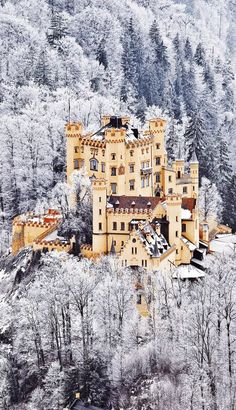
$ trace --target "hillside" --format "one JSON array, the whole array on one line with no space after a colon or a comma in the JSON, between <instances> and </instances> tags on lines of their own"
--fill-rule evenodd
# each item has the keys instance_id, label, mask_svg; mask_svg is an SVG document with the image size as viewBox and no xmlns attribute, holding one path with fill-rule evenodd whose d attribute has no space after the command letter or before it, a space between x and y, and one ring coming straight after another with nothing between
<instances>
[{"instance_id":1,"label":"hillside","mask_svg":"<svg viewBox=\"0 0 236 410\"><path fill-rule=\"evenodd\" d=\"M59 203L67 215L59 234L78 233L92 241L92 211L90 202L81 203L77 213L70 212L68 205L69 190L65 183L66 171L66 151L65 123L81 121L87 131L99 129L102 114L131 115L136 129L143 126L146 120L155 117L167 118L166 145L170 162L179 154L188 162L195 153L199 161L202 197L207 198L211 208L223 224L229 224L236 232L236 148L235 131L236 6L233 0L78 0L0 0L0 7L0 311L0 410L63 410L72 402L76 391L80 391L83 400L103 409L118 410L233 410L236 395L235 326L236 305L235 252L232 245L225 254L211 256L204 280L189 282L182 281L174 267L170 273L123 270L113 257L105 257L97 262L62 253L35 252L26 247L16 256L11 255L12 218L29 210L43 211ZM141 317L135 307L137 296L133 284L139 283L140 275L144 277L147 285L143 291L149 317ZM214 244L217 250L222 246L218 242Z\"/></svg>"}]
</instances>

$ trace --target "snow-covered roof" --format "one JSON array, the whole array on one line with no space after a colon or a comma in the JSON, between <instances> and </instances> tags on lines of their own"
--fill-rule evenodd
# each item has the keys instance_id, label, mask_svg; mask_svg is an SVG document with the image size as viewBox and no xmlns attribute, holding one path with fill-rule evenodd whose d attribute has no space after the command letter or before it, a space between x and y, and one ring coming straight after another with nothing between
<instances>
[{"instance_id":1,"label":"snow-covered roof","mask_svg":"<svg viewBox=\"0 0 236 410\"><path fill-rule=\"evenodd\" d=\"M168 243L163 235L156 232L154 224L152 224L147 221L144 222L139 224L138 230L136 231L141 241L144 245L149 254L153 257L159 257L169 249L170 247ZM160 224L156 223L155 225L157 226Z\"/></svg>"},{"instance_id":2,"label":"snow-covered roof","mask_svg":"<svg viewBox=\"0 0 236 410\"><path fill-rule=\"evenodd\" d=\"M218 234L217 237L210 242L210 246L209 247L211 251L220 253L224 253L229 254L236 250L236 235L234 234Z\"/></svg>"},{"instance_id":3,"label":"snow-covered roof","mask_svg":"<svg viewBox=\"0 0 236 410\"><path fill-rule=\"evenodd\" d=\"M193 251L197 248L196 245L195 245L190 241L187 239L183 237L181 237L181 239L188 247L190 251Z\"/></svg>"},{"instance_id":4,"label":"snow-covered roof","mask_svg":"<svg viewBox=\"0 0 236 410\"><path fill-rule=\"evenodd\" d=\"M176 270L174 273L172 277L178 279L176 278L185 279L194 279L201 278L205 276L205 273L201 270L192 265L180 265Z\"/></svg>"},{"instance_id":5,"label":"snow-covered roof","mask_svg":"<svg viewBox=\"0 0 236 410\"><path fill-rule=\"evenodd\" d=\"M190 220L191 218L191 211L189 209L185 209L181 208L181 219Z\"/></svg>"}]
</instances>

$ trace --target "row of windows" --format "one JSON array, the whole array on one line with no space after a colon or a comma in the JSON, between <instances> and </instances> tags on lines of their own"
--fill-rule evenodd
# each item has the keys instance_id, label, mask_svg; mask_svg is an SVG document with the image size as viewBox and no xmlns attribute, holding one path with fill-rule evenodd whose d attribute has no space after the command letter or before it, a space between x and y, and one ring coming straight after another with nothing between
<instances>
[{"instance_id":1,"label":"row of windows","mask_svg":"<svg viewBox=\"0 0 236 410\"><path fill-rule=\"evenodd\" d=\"M126 223L122 222L120 224L120 230L123 231L125 230L125 224ZM118 224L117 226L117 222L113 222L113 230L117 230Z\"/></svg>"},{"instance_id":2,"label":"row of windows","mask_svg":"<svg viewBox=\"0 0 236 410\"><path fill-rule=\"evenodd\" d=\"M80 153L78 152L84 153L84 146L78 147L80 146L75 146L74 148L74 152L76 153ZM116 159L116 155L117 154L113 153L111 155L112 160L114 160ZM132 150L130 150L130 156L133 157L134 155L134 151ZM156 149L160 149L160 144L156 144ZM145 151L145 150L144 147L141 151L143 155ZM105 156L105 150L102 150L102 155ZM149 153L149 148L146 148L146 153ZM98 152L98 149L96 149L95 153L97 156ZM91 150L92 152L92 149Z\"/></svg>"}]
</instances>

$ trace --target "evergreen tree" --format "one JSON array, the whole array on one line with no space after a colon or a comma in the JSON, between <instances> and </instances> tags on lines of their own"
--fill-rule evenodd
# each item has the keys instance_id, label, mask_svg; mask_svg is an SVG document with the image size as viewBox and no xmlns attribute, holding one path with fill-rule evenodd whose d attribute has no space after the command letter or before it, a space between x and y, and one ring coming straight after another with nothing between
<instances>
[{"instance_id":1,"label":"evergreen tree","mask_svg":"<svg viewBox=\"0 0 236 410\"><path fill-rule=\"evenodd\" d=\"M200 175L207 175L207 163L206 159L207 155L206 150L207 145L206 138L206 132L204 123L204 119L201 111L192 113L190 119L189 124L186 130L185 135L185 148L187 152L187 161L190 161L191 157L192 157L194 152L195 152L199 161L200 171Z\"/></svg>"},{"instance_id":2,"label":"evergreen tree","mask_svg":"<svg viewBox=\"0 0 236 410\"><path fill-rule=\"evenodd\" d=\"M184 46L184 56L187 61L192 61L193 55L192 47L190 42L189 38L187 38Z\"/></svg>"},{"instance_id":3,"label":"evergreen tree","mask_svg":"<svg viewBox=\"0 0 236 410\"><path fill-rule=\"evenodd\" d=\"M139 86L141 82L142 58L142 48L141 39L137 31L137 27L138 26L134 27L133 19L131 18L128 25L126 32L124 33L123 42L122 67L123 67L124 79L121 92L121 96L122 100L126 102L130 96L132 100L133 99L138 98L140 94Z\"/></svg>"},{"instance_id":4,"label":"evergreen tree","mask_svg":"<svg viewBox=\"0 0 236 410\"><path fill-rule=\"evenodd\" d=\"M99 63L103 65L106 70L108 66L107 54L104 45L104 40L102 40L99 45L98 48L96 58Z\"/></svg>"},{"instance_id":5,"label":"evergreen tree","mask_svg":"<svg viewBox=\"0 0 236 410\"><path fill-rule=\"evenodd\" d=\"M151 42L151 49L152 51L150 63L150 69L151 79L150 83L151 91L150 93L151 97L151 104L164 108L164 103L165 95L167 91L167 87L169 68L169 64L167 54L167 49L161 37L157 24L156 19L151 26L150 30L149 35Z\"/></svg>"},{"instance_id":6,"label":"evergreen tree","mask_svg":"<svg viewBox=\"0 0 236 410\"><path fill-rule=\"evenodd\" d=\"M36 82L40 85L44 85L49 87L50 88L52 87L53 83L52 72L51 67L49 62L49 58L47 53L44 49L40 54L37 65L36 66L34 77Z\"/></svg>"},{"instance_id":7,"label":"evergreen tree","mask_svg":"<svg viewBox=\"0 0 236 410\"><path fill-rule=\"evenodd\" d=\"M206 85L211 93L214 95L215 93L215 86L214 75L211 69L209 64L206 64L203 69L203 80Z\"/></svg>"},{"instance_id":8,"label":"evergreen tree","mask_svg":"<svg viewBox=\"0 0 236 410\"><path fill-rule=\"evenodd\" d=\"M186 113L186 114L191 116L195 111L196 111L198 102L197 87L195 77L195 73L194 66L191 62L190 65L189 69L183 65L182 73L182 77L183 97Z\"/></svg>"},{"instance_id":9,"label":"evergreen tree","mask_svg":"<svg viewBox=\"0 0 236 410\"><path fill-rule=\"evenodd\" d=\"M205 66L205 51L202 44L203 43L199 43L197 46L194 57L194 61L198 64L197 65L204 67L202 66Z\"/></svg>"}]
</instances>

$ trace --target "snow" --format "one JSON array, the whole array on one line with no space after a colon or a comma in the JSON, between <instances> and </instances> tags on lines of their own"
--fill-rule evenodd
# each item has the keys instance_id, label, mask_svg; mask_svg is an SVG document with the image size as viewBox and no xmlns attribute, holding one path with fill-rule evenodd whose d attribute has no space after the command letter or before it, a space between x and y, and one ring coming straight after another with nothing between
<instances>
[{"instance_id":1,"label":"snow","mask_svg":"<svg viewBox=\"0 0 236 410\"><path fill-rule=\"evenodd\" d=\"M205 276L204 272L201 270L192 265L180 265L177 269L177 273L176 271L173 275L173 278L187 279L202 278Z\"/></svg>"},{"instance_id":2,"label":"snow","mask_svg":"<svg viewBox=\"0 0 236 410\"><path fill-rule=\"evenodd\" d=\"M183 209L182 207L181 212L181 219L191 219L191 211L188 209Z\"/></svg>"},{"instance_id":3,"label":"snow","mask_svg":"<svg viewBox=\"0 0 236 410\"><path fill-rule=\"evenodd\" d=\"M230 254L236 250L236 235L234 234L220 234L222 235L217 235L217 237L213 240L210 243L210 251L221 253Z\"/></svg>"},{"instance_id":4,"label":"snow","mask_svg":"<svg viewBox=\"0 0 236 410\"><path fill-rule=\"evenodd\" d=\"M54 231L49 234L49 235L44 238L45 241L53 241L57 239L58 237L58 232L59 231L55 230Z\"/></svg>"},{"instance_id":5,"label":"snow","mask_svg":"<svg viewBox=\"0 0 236 410\"><path fill-rule=\"evenodd\" d=\"M187 245L191 252L192 251L193 251L197 248L196 245L195 245L190 241L183 237L181 237L181 240Z\"/></svg>"}]
</instances>

